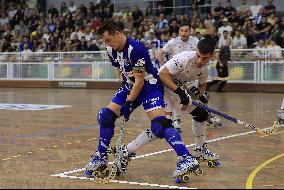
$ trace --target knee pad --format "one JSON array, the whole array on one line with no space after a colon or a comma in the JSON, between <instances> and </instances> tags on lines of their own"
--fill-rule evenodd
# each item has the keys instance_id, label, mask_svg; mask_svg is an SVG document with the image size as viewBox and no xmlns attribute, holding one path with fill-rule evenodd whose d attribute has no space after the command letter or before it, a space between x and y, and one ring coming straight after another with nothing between
<instances>
[{"instance_id":1,"label":"knee pad","mask_svg":"<svg viewBox=\"0 0 284 190\"><path fill-rule=\"evenodd\" d=\"M151 129L153 133L156 137L161 138L161 139L164 138L164 132L166 128L173 127L172 125L172 121L169 119L168 119L164 116L160 116L155 118L151 121Z\"/></svg>"},{"instance_id":2,"label":"knee pad","mask_svg":"<svg viewBox=\"0 0 284 190\"><path fill-rule=\"evenodd\" d=\"M209 115L207 111L199 107L196 107L190 114L192 115L194 120L198 122L202 122L207 120Z\"/></svg>"},{"instance_id":3,"label":"knee pad","mask_svg":"<svg viewBox=\"0 0 284 190\"><path fill-rule=\"evenodd\" d=\"M116 114L111 110L108 108L103 108L99 111L97 119L100 126L101 127L105 127L103 128L109 127L113 127L114 129L115 125L114 124L117 118L118 118Z\"/></svg>"}]
</instances>

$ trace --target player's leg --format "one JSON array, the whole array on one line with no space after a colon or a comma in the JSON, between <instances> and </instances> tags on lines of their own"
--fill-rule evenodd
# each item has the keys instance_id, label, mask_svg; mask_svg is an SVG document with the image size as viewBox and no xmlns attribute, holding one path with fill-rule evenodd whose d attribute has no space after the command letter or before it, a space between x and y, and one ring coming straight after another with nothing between
<instances>
[{"instance_id":1,"label":"player's leg","mask_svg":"<svg viewBox=\"0 0 284 190\"><path fill-rule=\"evenodd\" d=\"M92 155L90 161L85 168L86 168L86 175L90 176L92 173L97 172L95 173L100 173L106 169L108 160L107 150L109 147L110 142L114 134L115 122L118 117L120 117L120 112L121 106L126 100L127 95L129 91L125 86L122 86L115 95L111 103L110 102L106 108L102 108L98 113L97 119L100 127L99 139L98 144L98 148L96 152Z\"/></svg>"},{"instance_id":2,"label":"player's leg","mask_svg":"<svg viewBox=\"0 0 284 190\"><path fill-rule=\"evenodd\" d=\"M176 130L180 133L181 133L181 122L182 124L181 119L181 110L175 109L173 109L172 118L173 125Z\"/></svg>"},{"instance_id":3,"label":"player's leg","mask_svg":"<svg viewBox=\"0 0 284 190\"><path fill-rule=\"evenodd\" d=\"M139 136L130 143L127 146L128 152L130 153L134 153L143 146L152 141L158 138L153 134L151 128L147 128L149 129L144 130ZM166 113L168 119L171 119L172 109L173 111L174 106L172 106L176 104L176 98L172 98L167 92L165 92L164 97L165 102L167 102L166 105L165 109ZM161 101L160 105L161 103L160 107L164 107L163 103ZM151 99L150 97L149 99Z\"/></svg>"},{"instance_id":4,"label":"player's leg","mask_svg":"<svg viewBox=\"0 0 284 190\"><path fill-rule=\"evenodd\" d=\"M167 119L163 108L161 108L147 113L151 122L151 129L154 135L159 138L164 139L168 142L168 143L175 151L179 158L179 160L177 164L177 167L173 174L174 177L178 177L197 170L199 169L199 164L197 160L190 154L182 140L182 139L178 132L173 128L171 120Z\"/></svg>"},{"instance_id":5,"label":"player's leg","mask_svg":"<svg viewBox=\"0 0 284 190\"><path fill-rule=\"evenodd\" d=\"M209 150L205 141L206 137L206 124L208 116L208 112L207 111L202 109L202 108L197 107L189 114L191 114L193 118L192 123L192 127L193 133L195 140L195 147L193 152L192 153L194 157L206 160L218 160L219 158L220 157L216 154L210 151Z\"/></svg>"}]
</instances>

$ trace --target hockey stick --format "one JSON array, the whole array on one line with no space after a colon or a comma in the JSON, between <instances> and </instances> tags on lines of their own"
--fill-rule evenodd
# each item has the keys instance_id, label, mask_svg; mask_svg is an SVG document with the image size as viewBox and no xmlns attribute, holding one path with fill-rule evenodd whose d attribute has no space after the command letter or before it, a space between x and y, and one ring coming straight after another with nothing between
<instances>
[{"instance_id":1,"label":"hockey stick","mask_svg":"<svg viewBox=\"0 0 284 190\"><path fill-rule=\"evenodd\" d=\"M208 107L207 106L197 102L193 101L192 100L192 104L195 106L199 107L208 111L209 112L213 113L222 117L233 122L244 126L247 127L261 135L268 135L274 133L278 129L279 125L277 122L274 122L273 127L269 129L265 130L258 128L250 124L233 117L230 116L226 114L213 109Z\"/></svg>"},{"instance_id":2,"label":"hockey stick","mask_svg":"<svg viewBox=\"0 0 284 190\"><path fill-rule=\"evenodd\" d=\"M117 174L118 168L121 168L121 164L120 160L121 160L119 152L119 150L115 150L117 151L112 151L112 152L114 155L114 162L113 160L111 169L110 173L106 176L108 177L102 178L95 178L95 183L103 184L107 184L108 183L115 178L116 174ZM125 119L123 118L122 124L120 128L119 139L118 137L117 147L118 149L121 148L122 144L123 134L124 136L125 124Z\"/></svg>"}]
</instances>

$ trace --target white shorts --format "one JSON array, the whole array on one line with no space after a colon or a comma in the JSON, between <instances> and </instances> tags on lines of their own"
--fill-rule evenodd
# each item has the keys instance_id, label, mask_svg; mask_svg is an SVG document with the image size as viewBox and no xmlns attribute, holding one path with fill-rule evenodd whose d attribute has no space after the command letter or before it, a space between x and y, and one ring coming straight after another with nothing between
<instances>
[{"instance_id":1,"label":"white shorts","mask_svg":"<svg viewBox=\"0 0 284 190\"><path fill-rule=\"evenodd\" d=\"M192 112L196 107L192 105L188 105L187 109L185 110L181 110L182 106L183 106L180 102L180 97L178 95L171 91L167 88L165 86L164 95L164 99L166 103L165 111L168 112L173 112L174 108L175 110L186 111L188 113Z\"/></svg>"}]
</instances>

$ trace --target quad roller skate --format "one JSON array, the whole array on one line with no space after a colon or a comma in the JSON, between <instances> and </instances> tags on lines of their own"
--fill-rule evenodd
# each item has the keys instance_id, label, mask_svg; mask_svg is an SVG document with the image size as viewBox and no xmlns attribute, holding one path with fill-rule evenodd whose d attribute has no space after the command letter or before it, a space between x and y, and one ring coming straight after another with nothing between
<instances>
[{"instance_id":1,"label":"quad roller skate","mask_svg":"<svg viewBox=\"0 0 284 190\"><path fill-rule=\"evenodd\" d=\"M219 161L219 155L216 154L212 152L210 152L207 146L207 143L205 143L202 147L198 146L197 145L192 153L192 154L198 161L203 162L207 162L208 167L213 168L221 165Z\"/></svg>"},{"instance_id":2,"label":"quad roller skate","mask_svg":"<svg viewBox=\"0 0 284 190\"><path fill-rule=\"evenodd\" d=\"M130 162L132 158L136 156L136 154L134 153L129 154L126 145L123 145L119 146L115 146L108 149L107 153L110 154L114 154L116 158L117 160L118 158L117 167L117 171L116 175L118 176L122 174L123 173L127 173L127 167Z\"/></svg>"},{"instance_id":3,"label":"quad roller skate","mask_svg":"<svg viewBox=\"0 0 284 190\"><path fill-rule=\"evenodd\" d=\"M189 177L191 173L193 173L198 176L203 174L203 170L199 167L199 162L192 156L181 156L178 158L179 160L177 164L177 167L173 174L173 177L176 178L176 183L184 183L188 182L190 178Z\"/></svg>"},{"instance_id":4,"label":"quad roller skate","mask_svg":"<svg viewBox=\"0 0 284 190\"><path fill-rule=\"evenodd\" d=\"M216 128L222 127L223 125L220 118L217 117L212 115L209 115L208 119L207 120L207 124L208 126L212 126Z\"/></svg>"},{"instance_id":5,"label":"quad roller skate","mask_svg":"<svg viewBox=\"0 0 284 190\"><path fill-rule=\"evenodd\" d=\"M90 161L86 166L85 169L86 167L85 175L88 177L100 178L104 178L109 175L109 170L107 168L107 156L101 156L99 152L97 151L93 156L92 154Z\"/></svg>"},{"instance_id":6,"label":"quad roller skate","mask_svg":"<svg viewBox=\"0 0 284 190\"><path fill-rule=\"evenodd\" d=\"M179 133L183 132L181 130L181 120L179 119L175 119L177 120L173 120L172 125L173 125L175 130Z\"/></svg>"}]
</instances>

